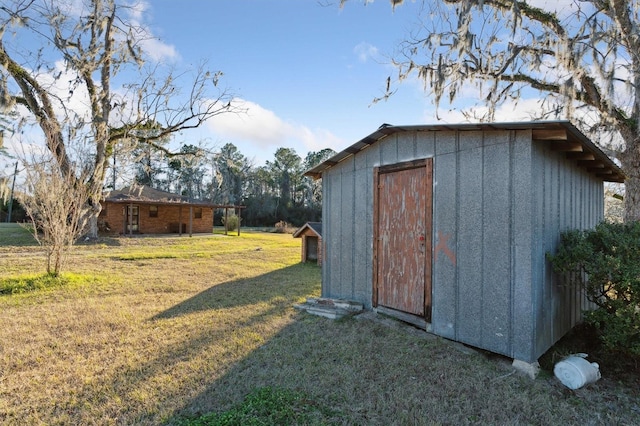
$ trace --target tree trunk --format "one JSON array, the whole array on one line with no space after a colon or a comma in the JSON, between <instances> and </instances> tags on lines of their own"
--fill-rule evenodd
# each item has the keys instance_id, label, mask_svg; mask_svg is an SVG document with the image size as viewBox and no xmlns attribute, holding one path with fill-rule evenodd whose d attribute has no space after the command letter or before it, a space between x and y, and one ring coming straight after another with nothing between
<instances>
[{"instance_id":1,"label":"tree trunk","mask_svg":"<svg viewBox=\"0 0 640 426\"><path fill-rule=\"evenodd\" d=\"M88 217L86 223L86 237L93 240L97 239L99 230L98 225L98 218L101 211L102 207L99 201L94 201L88 212Z\"/></svg>"},{"instance_id":2,"label":"tree trunk","mask_svg":"<svg viewBox=\"0 0 640 426\"><path fill-rule=\"evenodd\" d=\"M88 222L87 231L87 237L91 239L97 239L98 237L98 216L99 212L96 212L92 211Z\"/></svg>"},{"instance_id":3,"label":"tree trunk","mask_svg":"<svg viewBox=\"0 0 640 426\"><path fill-rule=\"evenodd\" d=\"M635 138L631 141L627 140L626 145L627 147L624 154L621 159L622 161L622 166L626 176L625 184L624 207L624 218L625 222L640 221L640 138Z\"/></svg>"}]
</instances>

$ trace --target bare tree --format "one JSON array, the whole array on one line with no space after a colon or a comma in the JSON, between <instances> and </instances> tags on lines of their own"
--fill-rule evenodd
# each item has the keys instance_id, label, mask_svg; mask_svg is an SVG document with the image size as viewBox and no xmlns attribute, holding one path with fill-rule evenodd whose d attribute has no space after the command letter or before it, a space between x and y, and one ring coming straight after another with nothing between
<instances>
[{"instance_id":1,"label":"bare tree","mask_svg":"<svg viewBox=\"0 0 640 426\"><path fill-rule=\"evenodd\" d=\"M91 209L87 202L90 187L83 184L85 177L75 176L68 172L62 172L60 164L47 155L50 159L40 160L34 158L26 164L26 181L27 191L20 194L20 200L30 218L32 219L34 235L36 239L45 250L47 261L47 273L57 276L63 267L70 248L83 233L91 214Z\"/></svg>"},{"instance_id":2,"label":"bare tree","mask_svg":"<svg viewBox=\"0 0 640 426\"><path fill-rule=\"evenodd\" d=\"M561 0L545 3L544 9L538 6L540 1L484 0L423 0L420 24L401 45L394 62L398 70L398 83L414 76L424 81L425 89L433 95L436 105L442 102L460 100L472 86L480 91L483 103L489 108L484 120L493 120L496 107L506 102L516 102L532 90L542 96L541 111L536 118L569 118L585 132L599 134L600 143L619 159L627 177L625 184L625 220L640 220L640 0ZM394 94L394 82L389 77L385 98ZM401 2L390 0L394 6Z\"/></svg>"},{"instance_id":3,"label":"bare tree","mask_svg":"<svg viewBox=\"0 0 640 426\"><path fill-rule=\"evenodd\" d=\"M26 113L21 125L33 123L41 129L44 141L63 180L72 178L74 187L86 186L87 206L91 209L89 235L97 236L97 219L107 167L117 143L126 140L134 144L148 144L162 150L157 142L174 133L199 126L213 116L234 110L229 93L219 87L221 73L198 68L193 77L168 71L163 75L158 67L148 66L141 44L151 36L130 17L131 6L117 0L83 0L76 2L61 2L50 0L6 0L0 8L0 107L5 110L16 109ZM131 84L118 86L114 91L114 78L125 74L126 69ZM74 109L71 104L81 96L83 107ZM35 52L32 45L20 44L24 41L41 46ZM186 92L181 92L180 87L188 87ZM190 83L182 83L189 77ZM82 153L78 159L74 154Z\"/></svg>"}]
</instances>

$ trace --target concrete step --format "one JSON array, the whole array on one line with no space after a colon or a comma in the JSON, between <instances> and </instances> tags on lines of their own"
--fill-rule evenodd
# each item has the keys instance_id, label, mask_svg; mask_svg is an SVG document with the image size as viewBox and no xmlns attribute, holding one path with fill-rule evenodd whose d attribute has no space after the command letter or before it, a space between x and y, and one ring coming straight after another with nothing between
<instances>
[{"instance_id":1,"label":"concrete step","mask_svg":"<svg viewBox=\"0 0 640 426\"><path fill-rule=\"evenodd\" d=\"M305 311L311 314L333 319L338 319L348 315L354 315L361 312L365 309L361 303L341 299L319 298L308 298L306 302L302 304L298 304L294 305L294 308Z\"/></svg>"}]
</instances>

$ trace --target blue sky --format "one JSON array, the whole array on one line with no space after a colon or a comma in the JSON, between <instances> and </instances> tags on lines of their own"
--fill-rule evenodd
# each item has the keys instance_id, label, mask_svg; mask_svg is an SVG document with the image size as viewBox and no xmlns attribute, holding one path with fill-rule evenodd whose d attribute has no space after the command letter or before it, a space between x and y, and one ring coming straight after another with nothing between
<instances>
[{"instance_id":1,"label":"blue sky","mask_svg":"<svg viewBox=\"0 0 640 426\"><path fill-rule=\"evenodd\" d=\"M372 105L372 99L383 94L387 77L398 73L390 64L390 59L399 44L417 24L422 1L407 0L393 11L389 0L369 1L351 0L341 9L336 0L137 0L138 7L133 18L156 38L145 45L148 55L179 73L207 61L209 70L224 72L222 83L248 111L242 115L226 114L216 117L199 129L178 135L174 141L174 148L183 143L202 144L214 149L230 142L258 166L271 159L279 147L293 148L303 159L308 152L329 148L339 151L372 132L384 123L399 125L437 122L435 107L421 82L409 80L397 87L398 92L387 101ZM507 105L495 115L500 122L527 118L526 114L517 115L512 105ZM439 117L446 122L455 123L464 121L460 110L440 108ZM456 105L468 105L479 97L471 88ZM536 106L535 98L519 102L520 111ZM556 0L554 5L570 4L572 0ZM73 9L80 0L70 0L69 8ZM548 0L532 0L542 6Z\"/></svg>"},{"instance_id":2,"label":"blue sky","mask_svg":"<svg viewBox=\"0 0 640 426\"><path fill-rule=\"evenodd\" d=\"M207 59L209 67L225 72L224 83L238 98L247 102L248 113L243 117L222 116L191 136L217 144L233 142L245 156L255 158L257 165L270 158L279 146L292 147L303 158L307 152L328 147L339 150L372 132L382 123L411 124L435 121L433 107L418 83L401 86L397 95L386 102L370 105L373 98L382 94L387 76L395 72L387 59L416 20L419 3L409 2L393 11L388 1L379 1L365 5L358 1L349 2L345 7L308 0L246 1L155 0L150 2L145 14L145 22L164 45L165 52L179 66L195 65Z\"/></svg>"},{"instance_id":3,"label":"blue sky","mask_svg":"<svg viewBox=\"0 0 640 426\"><path fill-rule=\"evenodd\" d=\"M422 2L408 0L394 10L388 0L370 1L350 0L340 9L338 0L223 0L209 1L187 0L149 0L144 21L166 48L171 47L174 61L183 66L207 60L210 67L225 72L224 84L249 108L247 114L241 117L228 115L217 118L189 137L219 146L227 142L235 144L243 154L260 165L271 158L278 147L293 148L303 159L307 152L328 148L339 151L372 132L384 123L399 125L438 122L435 107L421 81L406 80L389 100L372 105L372 100L383 94L387 77L398 74L389 62L400 42L415 28L419 18ZM518 108L507 104L496 112L496 121L511 121L529 118L528 110L539 109L537 96L519 101ZM465 121L459 110L441 106L437 116L444 122L455 123ZM533 5L547 7L548 3L561 10L571 4L572 0L530 0ZM455 105L466 107L478 100L477 92L471 89Z\"/></svg>"}]
</instances>

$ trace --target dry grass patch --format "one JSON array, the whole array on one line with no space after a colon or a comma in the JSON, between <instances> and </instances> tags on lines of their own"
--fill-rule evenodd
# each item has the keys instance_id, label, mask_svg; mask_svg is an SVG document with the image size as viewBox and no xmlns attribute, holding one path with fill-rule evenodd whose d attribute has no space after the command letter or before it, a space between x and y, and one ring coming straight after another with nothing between
<instances>
[{"instance_id":1,"label":"dry grass patch","mask_svg":"<svg viewBox=\"0 0 640 426\"><path fill-rule=\"evenodd\" d=\"M93 276L106 277L106 284L62 287L45 292L37 291L22 295L0 297L0 321L8 324L0 333L0 424L59 423L92 424L129 423L158 424L178 407L203 390L207 383L278 331L290 320L291 304L319 291L318 268L299 264L299 242L288 236L248 236L239 237L118 239L100 247L77 246L72 254L68 268ZM34 270L40 265L37 253L30 260L5 248L0 258L0 270ZM151 255L122 261L130 249ZM176 255L171 259L153 254L170 250ZM207 253L205 259L193 253Z\"/></svg>"},{"instance_id":2,"label":"dry grass patch","mask_svg":"<svg viewBox=\"0 0 640 426\"><path fill-rule=\"evenodd\" d=\"M606 379L576 392L565 389L549 374L533 382L514 373L503 358L462 352L448 342L396 322L351 318L335 322L294 311L292 304L320 293L320 269L300 262L300 241L285 234L244 233L240 237L126 238L106 239L97 245L82 245L74 248L68 268L79 276L95 277L95 282L0 297L0 424L188 424L204 415L248 419L270 406L283 416L283 424L432 424L436 423L543 424L640 423L638 387L626 387ZM44 260L35 247L24 253L0 246L1 279L29 272L42 273Z\"/></svg>"}]
</instances>

